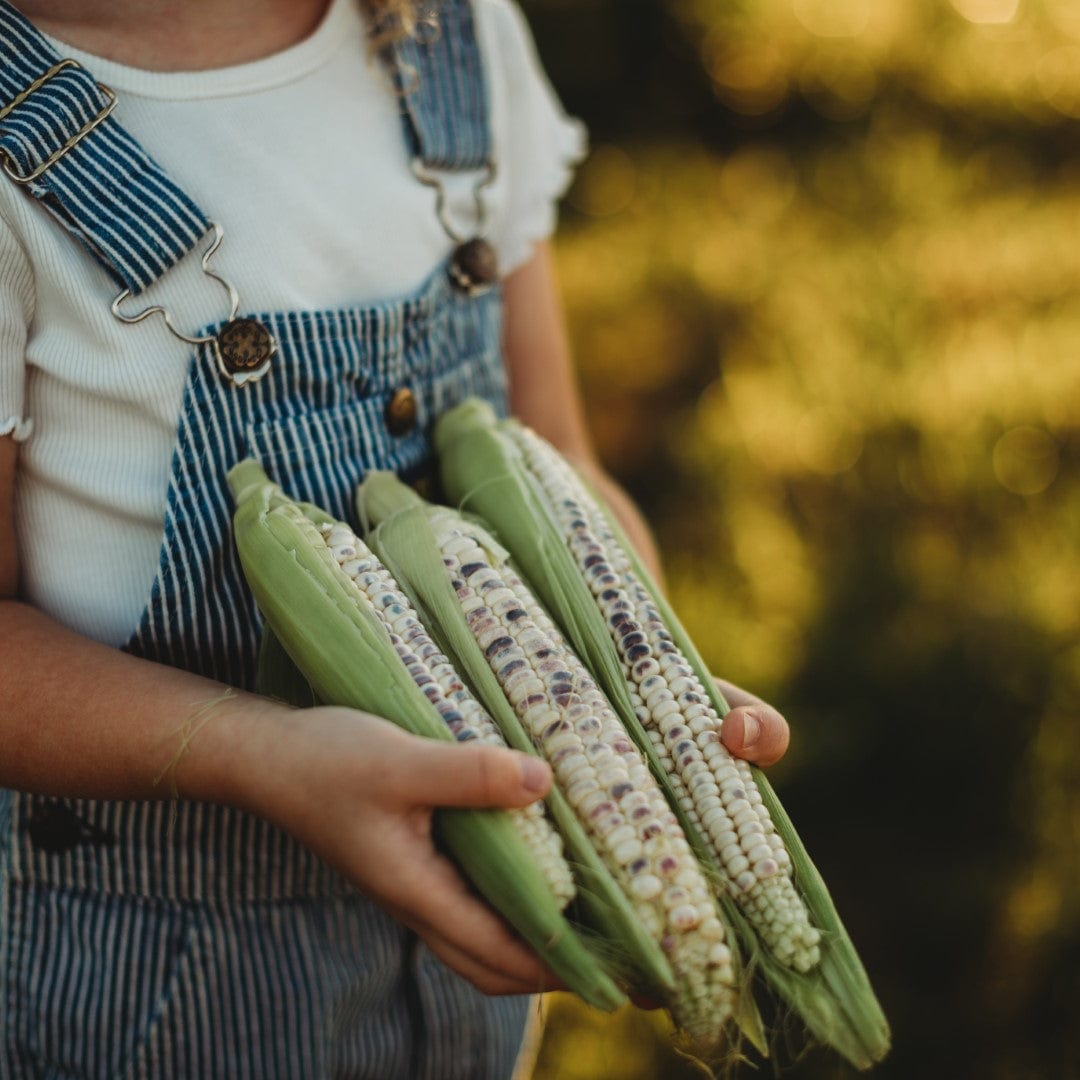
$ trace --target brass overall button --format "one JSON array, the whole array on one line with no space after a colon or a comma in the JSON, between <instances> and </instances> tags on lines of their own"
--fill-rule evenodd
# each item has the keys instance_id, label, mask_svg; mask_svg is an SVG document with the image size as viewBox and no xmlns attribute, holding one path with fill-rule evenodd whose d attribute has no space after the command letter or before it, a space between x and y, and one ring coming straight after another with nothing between
<instances>
[{"instance_id":1,"label":"brass overall button","mask_svg":"<svg viewBox=\"0 0 1080 1080\"><path fill-rule=\"evenodd\" d=\"M226 323L219 332L213 344L218 356L219 365L229 377L247 373L257 378L265 372L276 351L276 344L269 330L256 320L248 318L234 318Z\"/></svg>"},{"instance_id":2,"label":"brass overall button","mask_svg":"<svg viewBox=\"0 0 1080 1080\"><path fill-rule=\"evenodd\" d=\"M408 388L399 388L393 394L386 408L385 415L387 427L391 434L398 436L408 433L415 426L417 415L417 403L414 393Z\"/></svg>"}]
</instances>

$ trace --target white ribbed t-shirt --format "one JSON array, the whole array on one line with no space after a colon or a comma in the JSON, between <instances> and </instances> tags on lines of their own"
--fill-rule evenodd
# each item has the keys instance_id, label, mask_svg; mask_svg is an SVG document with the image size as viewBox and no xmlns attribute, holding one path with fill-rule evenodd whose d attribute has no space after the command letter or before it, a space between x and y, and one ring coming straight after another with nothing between
<instances>
[{"instance_id":1,"label":"white ribbed t-shirt","mask_svg":"<svg viewBox=\"0 0 1080 1080\"><path fill-rule=\"evenodd\" d=\"M379 61L370 54L358 0L334 0L313 35L281 53L237 67L189 73L150 72L112 63L53 41L60 54L75 58L118 94L115 116L226 234L212 266L237 287L242 310L295 310L349 307L397 297L418 288L453 247L435 213L435 193L413 177L396 101ZM125 326L109 313L117 287L96 262L24 191L0 178L0 433L21 441L16 488L16 521L25 598L81 633L115 646L129 639L146 602L159 557L168 476L191 347L172 337L157 318ZM584 130L565 115L541 69L527 27L512 0L475 0L476 22L489 90L497 178L486 194L489 235L506 273L527 260L534 243L552 232L556 203L584 149ZM195 252L129 306L162 303L188 333L228 315L226 293L202 273ZM472 210L470 174L449 183L450 210L467 226Z\"/></svg>"}]
</instances>

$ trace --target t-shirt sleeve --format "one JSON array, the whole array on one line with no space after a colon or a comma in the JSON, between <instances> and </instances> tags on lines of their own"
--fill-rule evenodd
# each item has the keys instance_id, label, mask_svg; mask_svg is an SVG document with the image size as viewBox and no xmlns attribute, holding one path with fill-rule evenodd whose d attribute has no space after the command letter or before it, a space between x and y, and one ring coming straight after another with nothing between
<instances>
[{"instance_id":1,"label":"t-shirt sleeve","mask_svg":"<svg viewBox=\"0 0 1080 1080\"><path fill-rule=\"evenodd\" d=\"M0 436L13 436L16 441L24 441L31 434L32 422L24 413L25 355L28 329L33 307L33 278L25 252L5 221L0 216Z\"/></svg>"},{"instance_id":2,"label":"t-shirt sleeve","mask_svg":"<svg viewBox=\"0 0 1080 1080\"><path fill-rule=\"evenodd\" d=\"M508 273L528 260L536 243L552 235L557 221L557 202L571 183L575 167L587 153L587 132L582 122L567 115L540 62L532 34L520 9L510 0L483 0L476 6L482 22L481 34L489 54L492 123L497 166L506 189L497 217L492 222L491 237L499 253L501 271Z\"/></svg>"}]
</instances>

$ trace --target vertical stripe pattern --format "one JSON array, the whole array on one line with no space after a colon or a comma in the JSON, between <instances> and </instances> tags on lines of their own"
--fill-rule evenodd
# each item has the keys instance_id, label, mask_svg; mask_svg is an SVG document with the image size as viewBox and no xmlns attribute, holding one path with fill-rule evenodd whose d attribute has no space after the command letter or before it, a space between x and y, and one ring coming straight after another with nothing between
<instances>
[{"instance_id":1,"label":"vertical stripe pattern","mask_svg":"<svg viewBox=\"0 0 1080 1080\"><path fill-rule=\"evenodd\" d=\"M361 898L214 906L99 896L79 890L25 884L11 889L11 922L5 966L0 1074L5 1080L41 1080L42 1076L86 1080L330 1080L507 1080L517 1052L524 1009L521 999L486 999L443 967L401 927ZM405 1007L407 982L421 986L421 997L435 1004L423 1021ZM432 1052L432 1035L442 1043Z\"/></svg>"},{"instance_id":2,"label":"vertical stripe pattern","mask_svg":"<svg viewBox=\"0 0 1080 1080\"><path fill-rule=\"evenodd\" d=\"M527 1000L486 998L435 960L416 939L290 837L255 816L209 804L42 799L0 792L0 1080L77 1076L82 1080L306 1080L327 1077L355 1080L502 1080L510 1074L522 1036ZM206 346L192 358L169 483L161 559L147 606L126 650L246 688L253 683L259 623L232 544L227 469L252 453L290 493L349 519L354 485L375 466L418 476L430 467L430 429L437 414L468 395L480 395L506 411L506 387L499 349L501 299L497 290L472 300L454 292L443 265L416 294L398 302L336 311L255 314L276 336L280 351L267 378L239 389L223 383ZM176 261L206 230L205 218L110 119L44 174L36 194L123 284L137 293ZM433 50L416 50L422 90L408 102L408 126L432 166L471 168L487 158L486 94L467 3L445 2L443 31ZM100 110L101 93L86 72L65 69L0 122L0 145L24 174ZM50 50L4 0L0 0L0 95L10 100L54 62ZM417 426L399 437L389 433L384 409L402 387L416 395Z\"/></svg>"},{"instance_id":3,"label":"vertical stripe pattern","mask_svg":"<svg viewBox=\"0 0 1080 1080\"><path fill-rule=\"evenodd\" d=\"M483 166L491 155L487 92L470 4L464 0L444 0L435 7L436 24L422 25L417 36L399 40L384 50L384 60L388 63L401 98L405 134L413 154L431 169L474 169Z\"/></svg>"}]
</instances>

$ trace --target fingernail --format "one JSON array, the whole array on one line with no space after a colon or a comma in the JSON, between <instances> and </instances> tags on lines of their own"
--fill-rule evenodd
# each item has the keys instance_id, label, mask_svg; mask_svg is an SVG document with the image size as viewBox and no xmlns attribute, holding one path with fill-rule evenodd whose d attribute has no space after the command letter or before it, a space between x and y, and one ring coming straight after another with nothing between
<instances>
[{"instance_id":1,"label":"fingernail","mask_svg":"<svg viewBox=\"0 0 1080 1080\"><path fill-rule=\"evenodd\" d=\"M550 773L548 766L537 757L525 756L521 768L523 786L527 790L538 794L546 790L549 785Z\"/></svg>"},{"instance_id":2,"label":"fingernail","mask_svg":"<svg viewBox=\"0 0 1080 1080\"><path fill-rule=\"evenodd\" d=\"M743 713L743 731L742 748L744 751L751 750L756 744L761 733L761 723L757 716L750 712Z\"/></svg>"}]
</instances>

